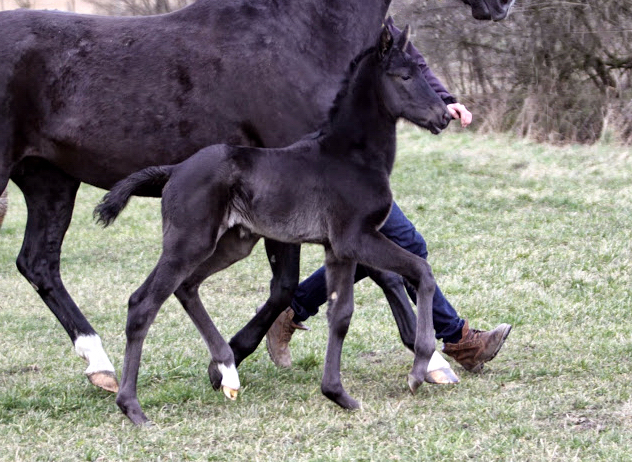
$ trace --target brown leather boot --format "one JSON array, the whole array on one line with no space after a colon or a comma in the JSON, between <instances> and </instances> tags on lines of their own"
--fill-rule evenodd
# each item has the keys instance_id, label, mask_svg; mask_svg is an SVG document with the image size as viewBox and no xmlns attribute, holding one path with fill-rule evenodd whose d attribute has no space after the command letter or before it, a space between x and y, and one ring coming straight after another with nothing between
<instances>
[{"instance_id":1,"label":"brown leather boot","mask_svg":"<svg viewBox=\"0 0 632 462\"><path fill-rule=\"evenodd\" d=\"M293 334L297 329L302 330L308 330L310 329L301 323L293 323L294 312L291 308L287 308L277 318L266 334L266 344L269 355L274 364L278 367L291 367L292 361L289 343Z\"/></svg>"},{"instance_id":2,"label":"brown leather boot","mask_svg":"<svg viewBox=\"0 0 632 462\"><path fill-rule=\"evenodd\" d=\"M511 330L511 325L507 324L501 324L491 331L482 331L470 328L467 319L462 329L462 339L457 343L444 343L443 348L443 352L453 358L467 370L475 373L481 371L485 362L491 361L496 355L504 343Z\"/></svg>"}]
</instances>

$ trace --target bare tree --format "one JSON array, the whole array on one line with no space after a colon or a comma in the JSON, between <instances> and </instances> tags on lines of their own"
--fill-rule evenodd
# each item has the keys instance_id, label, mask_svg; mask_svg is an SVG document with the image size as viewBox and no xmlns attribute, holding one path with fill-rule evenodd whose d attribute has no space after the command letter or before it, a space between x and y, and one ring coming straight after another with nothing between
<instances>
[{"instance_id":1,"label":"bare tree","mask_svg":"<svg viewBox=\"0 0 632 462\"><path fill-rule=\"evenodd\" d=\"M182 8L194 0L90 0L98 13L110 15L150 15L167 13Z\"/></svg>"},{"instance_id":2,"label":"bare tree","mask_svg":"<svg viewBox=\"0 0 632 462\"><path fill-rule=\"evenodd\" d=\"M628 116L632 98L632 3L628 0L518 0L510 17L501 23L479 23L469 20L466 16L455 18L457 3L450 0L394 0L394 9L397 23L414 22L417 33L415 40L431 65L444 80L447 86L477 112L480 130L511 130L519 134L547 140L591 142L613 135L626 142L632 142L632 117Z\"/></svg>"}]
</instances>

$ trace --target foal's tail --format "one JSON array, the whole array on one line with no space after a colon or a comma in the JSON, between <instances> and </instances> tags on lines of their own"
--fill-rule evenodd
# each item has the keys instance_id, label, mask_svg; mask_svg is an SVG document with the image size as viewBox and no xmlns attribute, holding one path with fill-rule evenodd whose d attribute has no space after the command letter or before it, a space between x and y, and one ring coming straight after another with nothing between
<instances>
[{"instance_id":1,"label":"foal's tail","mask_svg":"<svg viewBox=\"0 0 632 462\"><path fill-rule=\"evenodd\" d=\"M125 207L133 194L153 196L160 196L163 188L169 179L173 170L173 166L153 166L139 171L116 183L108 193L104 197L101 202L95 209L93 214L98 223L101 223L105 227L111 224Z\"/></svg>"}]
</instances>

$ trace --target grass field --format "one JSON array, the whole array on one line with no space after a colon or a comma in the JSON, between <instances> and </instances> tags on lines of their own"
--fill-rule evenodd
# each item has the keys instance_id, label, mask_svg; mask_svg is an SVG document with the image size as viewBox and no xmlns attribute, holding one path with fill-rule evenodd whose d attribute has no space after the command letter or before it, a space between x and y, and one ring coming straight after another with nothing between
<instances>
[{"instance_id":1,"label":"grass field","mask_svg":"<svg viewBox=\"0 0 632 462\"><path fill-rule=\"evenodd\" d=\"M407 127L400 131L399 157L392 179L397 202L426 238L436 279L451 302L473 327L487 329L505 321L515 326L502 351L478 376L453 365L462 382L455 386L424 386L412 397L405 382L413 358L400 343L390 312L378 289L366 280L356 286L356 310L343 352L343 381L348 391L363 404L359 412L344 412L321 395L320 384L327 330L324 313L308 321L312 332L296 334L292 344L294 367L280 371L271 364L263 345L239 367L243 389L236 403L213 391L206 375L209 356L197 332L173 298L166 302L148 336L139 381L139 398L154 427L134 428L119 411L112 395L90 386L82 373L86 365L74 354L64 330L14 267L25 223L25 208L17 187L10 186L10 209L0 236L0 460L215 460L256 461L296 460L533 461L632 461L632 149L609 145L557 147L498 137L485 137L456 133L434 137ZM92 222L91 211L104 192L84 185L79 191L75 216L64 245L62 273L67 288L99 333L116 368L121 370L127 298L153 268L160 246L159 201L135 198L113 227L103 230ZM203 300L227 339L245 323L267 295L269 273L261 243L249 259L210 279L203 287ZM301 268L305 277L323 261L320 247L305 246Z\"/></svg>"}]
</instances>

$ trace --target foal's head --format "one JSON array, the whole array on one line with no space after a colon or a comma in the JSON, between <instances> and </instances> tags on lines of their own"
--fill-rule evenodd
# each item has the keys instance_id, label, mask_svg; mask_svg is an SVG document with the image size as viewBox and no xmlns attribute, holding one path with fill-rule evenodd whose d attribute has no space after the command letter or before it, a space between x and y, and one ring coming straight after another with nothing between
<instances>
[{"instance_id":1,"label":"foal's head","mask_svg":"<svg viewBox=\"0 0 632 462\"><path fill-rule=\"evenodd\" d=\"M386 26L383 29L377 47L377 53L381 68L380 89L382 103L391 116L397 118L401 117L436 134L446 127L451 119L445 104L428 83L414 59L405 51L409 41L409 28L408 25L396 40Z\"/></svg>"}]
</instances>

